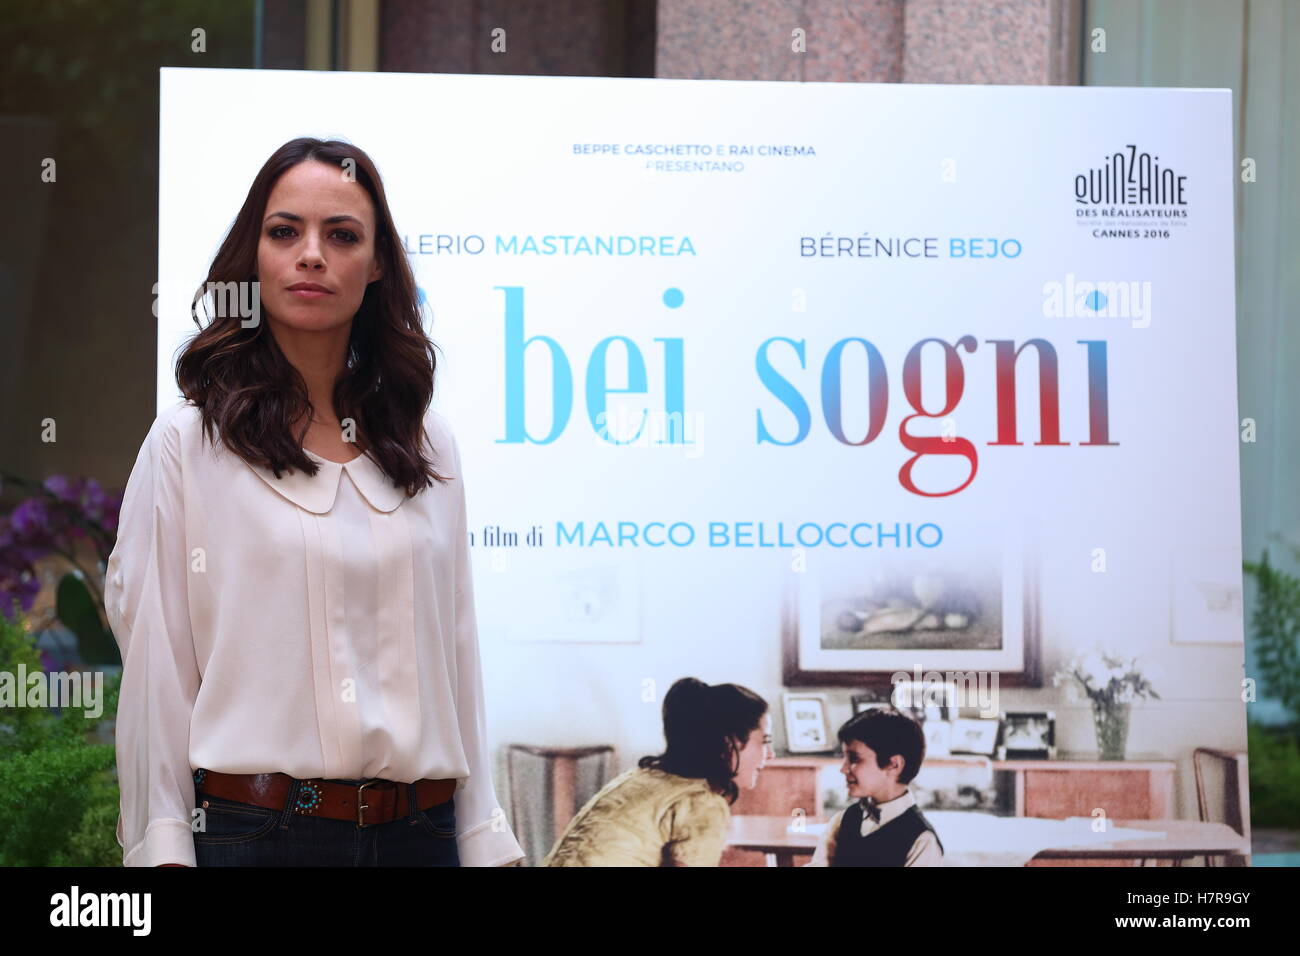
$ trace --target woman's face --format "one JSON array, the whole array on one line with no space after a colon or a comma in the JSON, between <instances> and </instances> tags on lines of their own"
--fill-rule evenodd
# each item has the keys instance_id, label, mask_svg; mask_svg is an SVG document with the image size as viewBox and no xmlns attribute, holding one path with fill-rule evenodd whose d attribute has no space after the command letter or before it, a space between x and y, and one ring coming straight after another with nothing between
<instances>
[{"instance_id":1,"label":"woman's face","mask_svg":"<svg viewBox=\"0 0 1300 956\"><path fill-rule=\"evenodd\" d=\"M769 759L774 756L771 746L771 715L764 715L758 728L752 731L743 746L737 751L735 780L737 785L744 789L753 789L757 786L759 773Z\"/></svg>"},{"instance_id":2,"label":"woman's face","mask_svg":"<svg viewBox=\"0 0 1300 956\"><path fill-rule=\"evenodd\" d=\"M273 322L301 331L324 331L348 324L359 308L367 285L382 275L382 268L375 254L375 213L368 193L358 182L345 180L342 168L318 161L305 161L290 168L278 178L268 198L258 246L257 274L263 308ZM303 284L315 285L324 291L294 289Z\"/></svg>"}]
</instances>

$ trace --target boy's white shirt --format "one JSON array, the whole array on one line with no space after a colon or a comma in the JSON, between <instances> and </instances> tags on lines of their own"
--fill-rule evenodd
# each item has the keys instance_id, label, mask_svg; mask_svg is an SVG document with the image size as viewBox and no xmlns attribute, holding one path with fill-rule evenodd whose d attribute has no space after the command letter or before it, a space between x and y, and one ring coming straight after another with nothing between
<instances>
[{"instance_id":1,"label":"boy's white shirt","mask_svg":"<svg viewBox=\"0 0 1300 956\"><path fill-rule=\"evenodd\" d=\"M942 854L935 834L927 828L917 837L909 851L904 866L942 866ZM915 799L909 789L895 799L879 804L880 822L875 822L864 811L860 831L861 835L865 836L885 825L915 805ZM836 837L845 811L841 810L829 822L811 861L804 866L829 866L833 854Z\"/></svg>"}]
</instances>

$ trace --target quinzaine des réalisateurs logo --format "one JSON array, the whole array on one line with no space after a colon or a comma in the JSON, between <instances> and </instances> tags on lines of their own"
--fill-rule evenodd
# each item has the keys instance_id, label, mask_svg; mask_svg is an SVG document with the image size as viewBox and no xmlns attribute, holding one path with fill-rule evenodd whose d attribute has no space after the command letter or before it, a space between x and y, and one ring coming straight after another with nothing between
<instances>
[{"instance_id":1,"label":"quinzaine des r\u00e9alisateurs logo","mask_svg":"<svg viewBox=\"0 0 1300 956\"><path fill-rule=\"evenodd\" d=\"M1077 226L1089 228L1094 239L1117 240L1169 239L1173 229L1186 227L1188 220L1187 176L1179 174L1175 168L1161 165L1159 155L1139 150L1136 144L1129 144L1102 159L1102 164L1074 176L1075 215Z\"/></svg>"}]
</instances>

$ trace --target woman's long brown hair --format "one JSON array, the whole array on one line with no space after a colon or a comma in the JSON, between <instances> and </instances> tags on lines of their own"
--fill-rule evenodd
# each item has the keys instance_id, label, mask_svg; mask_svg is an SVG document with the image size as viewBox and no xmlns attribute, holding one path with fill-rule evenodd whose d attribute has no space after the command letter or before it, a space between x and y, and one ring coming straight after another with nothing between
<instances>
[{"instance_id":1,"label":"woman's long brown hair","mask_svg":"<svg viewBox=\"0 0 1300 956\"><path fill-rule=\"evenodd\" d=\"M735 781L739 750L744 747L750 734L759 727L768 709L766 701L747 687L731 683L709 685L693 677L683 677L676 681L665 694L662 707L664 734L667 746L663 754L643 756L638 762L639 767L656 769L683 777L706 780L711 790L733 803L739 798L739 790Z\"/></svg>"},{"instance_id":2,"label":"woman's long brown hair","mask_svg":"<svg viewBox=\"0 0 1300 956\"><path fill-rule=\"evenodd\" d=\"M270 156L255 177L243 205L221 245L193 302L204 299L213 282L230 289L255 280L261 224L272 187L282 174L298 163L314 160L348 169L372 199L376 221L375 250L383 276L368 285L352 324L345 368L333 388L333 411L340 421L354 419L357 445L399 486L412 497L435 481L446 481L422 452L422 422L434 390L435 347L422 328L415 278L395 229L380 176L369 155L351 143L302 137L285 143ZM205 433L212 442L214 430L232 453L279 476L288 467L314 476L320 467L302 449L312 408L304 379L280 350L264 319L246 328L239 314L219 314L189 340L174 369L182 394L200 409ZM294 435L294 422L305 422Z\"/></svg>"}]
</instances>

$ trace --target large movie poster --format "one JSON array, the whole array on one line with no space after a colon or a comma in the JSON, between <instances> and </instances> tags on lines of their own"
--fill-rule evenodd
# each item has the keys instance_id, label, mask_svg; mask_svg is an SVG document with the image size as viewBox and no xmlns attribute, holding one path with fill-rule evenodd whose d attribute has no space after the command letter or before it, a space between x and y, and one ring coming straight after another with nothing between
<instances>
[{"instance_id":1,"label":"large movie poster","mask_svg":"<svg viewBox=\"0 0 1300 956\"><path fill-rule=\"evenodd\" d=\"M574 810L643 755L661 751L663 694L681 676L750 687L771 705L774 759L733 807L725 863L806 862L847 797L835 730L857 712L891 702L922 723L927 759L911 788L953 864L1157 859L1174 844L1203 853L1249 851L1199 828L1194 751L1245 750L1230 99L1227 91L162 70L158 406L176 402L171 357L192 331L191 296L265 156L299 134L350 140L378 163L439 351L436 404L454 428L463 457L488 720L502 800L531 863L541 862ZM293 104L292 110L248 111L248 102ZM1086 691L1117 687L1104 702Z\"/></svg>"}]
</instances>

